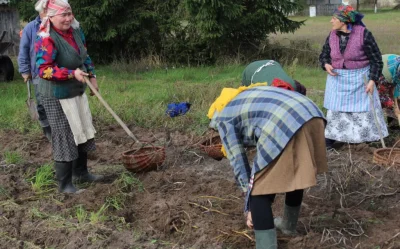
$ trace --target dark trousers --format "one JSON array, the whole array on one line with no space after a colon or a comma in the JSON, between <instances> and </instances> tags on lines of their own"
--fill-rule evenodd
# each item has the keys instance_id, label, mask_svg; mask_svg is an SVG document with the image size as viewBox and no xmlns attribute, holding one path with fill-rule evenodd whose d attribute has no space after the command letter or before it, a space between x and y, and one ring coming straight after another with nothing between
<instances>
[{"instance_id":1,"label":"dark trousers","mask_svg":"<svg viewBox=\"0 0 400 249\"><path fill-rule=\"evenodd\" d=\"M268 195L260 195L250 196L250 208L254 229L255 230L264 230L273 229L274 225L272 209L272 204L274 201L276 194L270 194ZM290 192L287 192L285 196L285 205L292 207L296 207L301 205L303 196L303 189Z\"/></svg>"},{"instance_id":2,"label":"dark trousers","mask_svg":"<svg viewBox=\"0 0 400 249\"><path fill-rule=\"evenodd\" d=\"M40 95L37 89L38 87L38 85L36 84L32 84L34 85L34 89L36 101L37 107L38 117L41 127L45 127L49 126L49 121L48 123L47 117L44 106L42 104Z\"/></svg>"}]
</instances>

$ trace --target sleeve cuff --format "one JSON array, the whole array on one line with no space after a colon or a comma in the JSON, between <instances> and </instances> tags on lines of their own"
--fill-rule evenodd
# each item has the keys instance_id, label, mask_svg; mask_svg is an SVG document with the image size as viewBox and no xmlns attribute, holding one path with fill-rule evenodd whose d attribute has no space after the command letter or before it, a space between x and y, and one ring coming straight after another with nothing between
<instances>
[{"instance_id":1,"label":"sleeve cuff","mask_svg":"<svg viewBox=\"0 0 400 249\"><path fill-rule=\"evenodd\" d=\"M68 79L76 78L75 77L75 70L68 70Z\"/></svg>"}]
</instances>

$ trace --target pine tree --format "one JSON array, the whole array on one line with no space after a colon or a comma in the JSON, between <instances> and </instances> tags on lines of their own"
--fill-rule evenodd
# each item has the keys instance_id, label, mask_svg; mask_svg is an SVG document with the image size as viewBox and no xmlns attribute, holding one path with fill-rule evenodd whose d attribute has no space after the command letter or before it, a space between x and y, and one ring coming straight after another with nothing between
<instances>
[{"instance_id":1,"label":"pine tree","mask_svg":"<svg viewBox=\"0 0 400 249\"><path fill-rule=\"evenodd\" d=\"M90 55L98 62L109 62L114 58L124 57L128 59L145 57L156 53L169 62L191 64L209 64L215 62L220 56L231 56L237 53L250 54L257 50L259 44L267 38L269 34L279 32L293 32L304 23L290 20L287 16L291 13L298 11L302 8L298 0L170 0L69 0L75 16L80 23L86 35ZM18 7L21 16L26 20L35 16L33 6L35 1L27 0L13 0L13 4Z\"/></svg>"}]
</instances>

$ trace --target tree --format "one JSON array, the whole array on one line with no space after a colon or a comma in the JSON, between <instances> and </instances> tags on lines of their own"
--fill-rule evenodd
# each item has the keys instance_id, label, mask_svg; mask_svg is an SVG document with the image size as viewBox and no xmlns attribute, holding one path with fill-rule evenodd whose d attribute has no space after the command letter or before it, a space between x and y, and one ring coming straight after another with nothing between
<instances>
[{"instance_id":1,"label":"tree","mask_svg":"<svg viewBox=\"0 0 400 249\"><path fill-rule=\"evenodd\" d=\"M90 55L98 61L107 62L111 59L122 55L129 58L141 58L153 54L160 55L167 60L176 63L195 63L199 64L212 63L219 57L233 55L237 53L254 53L261 41L265 40L270 33L283 32L293 32L304 23L290 20L287 16L292 13L299 11L302 7L298 0L157 0L69 0L76 17L85 31ZM13 0L18 7L23 18L30 16L30 9L26 6L33 6L33 2L29 0Z\"/></svg>"},{"instance_id":2,"label":"tree","mask_svg":"<svg viewBox=\"0 0 400 249\"><path fill-rule=\"evenodd\" d=\"M197 34L201 40L209 45L210 54L232 55L239 50L246 52L253 52L261 42L267 38L270 33L283 32L293 32L300 27L303 23L290 20L287 16L292 13L299 11L302 8L299 1L283 0L258 0L185 0L186 8L188 12L188 26L197 31Z\"/></svg>"}]
</instances>

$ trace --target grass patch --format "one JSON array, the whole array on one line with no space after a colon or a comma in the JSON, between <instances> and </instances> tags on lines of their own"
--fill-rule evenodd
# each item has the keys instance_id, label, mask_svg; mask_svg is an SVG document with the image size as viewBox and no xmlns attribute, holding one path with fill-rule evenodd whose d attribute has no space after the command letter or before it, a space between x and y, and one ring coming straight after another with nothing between
<instances>
[{"instance_id":1,"label":"grass patch","mask_svg":"<svg viewBox=\"0 0 400 249\"><path fill-rule=\"evenodd\" d=\"M53 165L51 164L45 164L37 169L34 176L30 179L28 180L30 181L32 186L32 190L36 193L40 194L52 191L55 185L54 174Z\"/></svg>"},{"instance_id":2,"label":"grass patch","mask_svg":"<svg viewBox=\"0 0 400 249\"><path fill-rule=\"evenodd\" d=\"M140 192L144 192L144 188L142 182L131 173L127 172L123 172L114 182L113 184L114 184L123 192L129 192L135 189L136 189Z\"/></svg>"},{"instance_id":3,"label":"grass patch","mask_svg":"<svg viewBox=\"0 0 400 249\"><path fill-rule=\"evenodd\" d=\"M96 224L104 222L107 218L104 214L108 207L108 205L107 204L103 204L100 209L96 212L91 212L89 218L91 224Z\"/></svg>"},{"instance_id":4,"label":"grass patch","mask_svg":"<svg viewBox=\"0 0 400 249\"><path fill-rule=\"evenodd\" d=\"M124 193L122 193L114 196L110 196L106 198L106 204L110 207L114 208L116 210L120 210L124 208L125 207L124 204L126 198Z\"/></svg>"},{"instance_id":5,"label":"grass patch","mask_svg":"<svg viewBox=\"0 0 400 249\"><path fill-rule=\"evenodd\" d=\"M80 224L86 223L87 217L88 219L88 214L86 210L84 209L82 205L78 205L80 206L77 206L75 214L77 219Z\"/></svg>"},{"instance_id":6,"label":"grass patch","mask_svg":"<svg viewBox=\"0 0 400 249\"><path fill-rule=\"evenodd\" d=\"M23 158L21 154L16 151L5 151L3 156L4 158L5 163L9 165L10 164L18 164L23 162Z\"/></svg>"},{"instance_id":7,"label":"grass patch","mask_svg":"<svg viewBox=\"0 0 400 249\"><path fill-rule=\"evenodd\" d=\"M0 196L4 196L8 198L6 199L10 199L11 197L9 191L6 190L8 189L5 189L1 184L0 186Z\"/></svg>"},{"instance_id":8,"label":"grass patch","mask_svg":"<svg viewBox=\"0 0 400 249\"><path fill-rule=\"evenodd\" d=\"M125 123L145 128L158 129L166 129L172 131L194 132L200 134L207 130L209 121L206 116L209 107L224 87L236 87L240 85L242 72L246 65L229 65L227 66L190 68L161 69L140 73L123 72L115 73L110 66L100 66L97 70L100 92L104 98ZM15 101L14 105L3 105L0 111L0 130L11 129L16 129L26 132L40 132L37 124L30 121L28 117L24 119L27 114L22 107L27 96L19 94L25 91L25 86L21 80L5 84L0 84L0 97L4 102ZM298 65L291 72L294 77L308 88L324 89L325 85L326 73L317 68L309 68ZM89 97L90 106L93 116L95 127L117 124L115 120L95 97ZM190 111L186 115L173 118L168 117L165 113L168 103L188 101L192 104Z\"/></svg>"}]
</instances>

